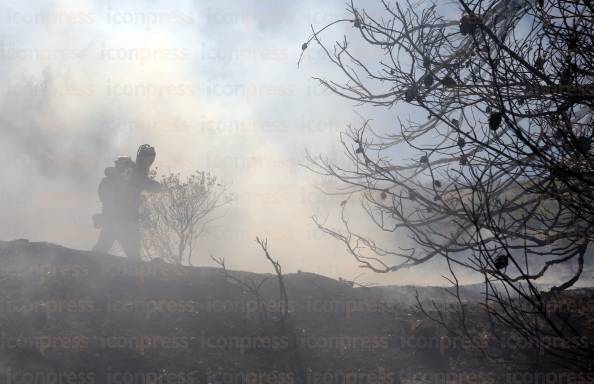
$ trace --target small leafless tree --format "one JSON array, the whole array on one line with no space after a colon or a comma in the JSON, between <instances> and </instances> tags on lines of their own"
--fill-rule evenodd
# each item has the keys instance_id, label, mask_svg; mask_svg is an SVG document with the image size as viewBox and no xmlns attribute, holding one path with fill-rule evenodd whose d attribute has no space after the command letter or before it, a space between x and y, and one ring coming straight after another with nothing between
<instances>
[{"instance_id":1,"label":"small leafless tree","mask_svg":"<svg viewBox=\"0 0 594 384\"><path fill-rule=\"evenodd\" d=\"M340 72L341 79L317 78L323 87L358 104L390 108L405 103L413 118L404 122L399 116L395 127L374 127L369 120L349 129L341 138L350 166L336 165L323 156L309 156L311 170L340 180L346 197L341 206L342 229L330 227L323 221L313 218L321 230L339 240L361 265L381 274L413 267L440 257L447 260L453 283L457 287L456 271L472 271L485 282L485 309L490 315L548 352L583 364L594 356L592 343L575 343L579 330L570 319L553 314L546 306L551 297L575 285L584 272L589 246L594 237L594 155L592 150L594 89L594 3L586 0L461 0L444 15L444 5L423 0L414 2L378 0L376 9L367 10L350 1L348 16L313 31L309 40L302 45L303 52L315 42ZM407 245L380 242L380 237L357 232L347 209L354 198L359 200L369 219L381 232L412 240ZM352 25L352 33L331 45L323 41L324 34L337 24ZM563 348L542 344L548 336L564 339ZM367 46L376 55L356 55L358 47ZM546 292L541 288L542 282L555 282Z\"/></svg>"},{"instance_id":2,"label":"small leafless tree","mask_svg":"<svg viewBox=\"0 0 594 384\"><path fill-rule=\"evenodd\" d=\"M266 258L271 264L275 271L279 286L279 298L281 306L281 327L285 330L287 318L289 314L289 304L288 297L282 271L282 268L279 261L272 258L269 252L268 247L268 243L267 239L262 239L257 236L256 242L261 248Z\"/></svg>"},{"instance_id":3,"label":"small leafless tree","mask_svg":"<svg viewBox=\"0 0 594 384\"><path fill-rule=\"evenodd\" d=\"M274 259L271 255L268 246L268 242L266 238L257 237L255 241L259 245L263 252L266 259L270 262L274 269L279 286L279 298L281 306L281 314L279 323L281 330L289 339L289 351L291 354L291 362L297 378L296 382L301 383L307 383L306 372L301 353L299 348L298 333L295 326L291 321L289 309L289 300L286 288L282 267L279 261Z\"/></svg>"},{"instance_id":4,"label":"small leafless tree","mask_svg":"<svg viewBox=\"0 0 594 384\"><path fill-rule=\"evenodd\" d=\"M224 276L227 281L230 281L241 287L254 296L257 306L258 318L261 322L263 320L262 305L262 300L261 287L270 279L267 277L259 277L257 280L249 276L243 277L237 275L227 269L225 259L221 257L211 256L211 258L222 270Z\"/></svg>"},{"instance_id":5,"label":"small leafless tree","mask_svg":"<svg viewBox=\"0 0 594 384\"><path fill-rule=\"evenodd\" d=\"M170 263L191 265L192 256L198 240L210 223L217 218L212 212L233 201L226 185L218 181L216 177L208 173L197 171L184 179L178 174L171 173L161 177L160 182L163 187L163 192L143 195L141 204L140 217L143 230L143 249L145 254L149 259L160 258Z\"/></svg>"}]
</instances>

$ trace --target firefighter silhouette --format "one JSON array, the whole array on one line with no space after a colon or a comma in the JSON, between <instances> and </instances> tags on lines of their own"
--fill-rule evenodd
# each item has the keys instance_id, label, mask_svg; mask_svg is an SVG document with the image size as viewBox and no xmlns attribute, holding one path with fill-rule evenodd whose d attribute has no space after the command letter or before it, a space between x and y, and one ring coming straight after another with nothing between
<instances>
[{"instance_id":1,"label":"firefighter silhouette","mask_svg":"<svg viewBox=\"0 0 594 384\"><path fill-rule=\"evenodd\" d=\"M155 159L156 154L154 148L147 144L143 144L138 149L135 163L129 156L121 156L116 159L114 167L105 168L105 176L101 181L97 191L102 205L102 213L93 216L95 227L101 229L97 242L93 249L95 252L108 253L116 240L121 245L126 255L131 259L140 260L140 253L141 239L139 217L140 196L143 191L158 192L162 188L160 184L148 176L151 166Z\"/></svg>"}]
</instances>

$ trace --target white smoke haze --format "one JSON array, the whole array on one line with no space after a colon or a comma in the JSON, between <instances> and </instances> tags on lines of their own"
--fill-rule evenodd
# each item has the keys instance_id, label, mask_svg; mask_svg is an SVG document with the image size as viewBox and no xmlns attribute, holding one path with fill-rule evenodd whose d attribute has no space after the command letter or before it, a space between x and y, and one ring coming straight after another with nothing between
<instances>
[{"instance_id":1,"label":"white smoke haze","mask_svg":"<svg viewBox=\"0 0 594 384\"><path fill-rule=\"evenodd\" d=\"M100 209L96 189L105 169L120 154L134 155L139 144L146 143L156 146L158 171L189 173L196 170L210 171L229 184L236 199L206 235L192 262L196 265L211 265L210 254L226 258L229 268L256 271L270 271L254 240L256 236L267 237L273 254L288 273L300 269L334 277L352 278L364 272L363 281L398 284L443 284L435 265L382 276L361 270L341 244L319 232L310 218L314 215L336 222L340 197L326 197L315 188L330 183L305 169L305 149L342 161L339 135L349 123L357 124L361 121L352 104L321 89L311 77L331 73L333 67L318 48L307 49L301 68L296 68L302 42L309 36L311 24L318 26L346 15L344 0L287 2L226 0L222 1L115 1L20 1L0 5L0 79L3 85L0 97L2 178L0 228L4 240L19 238L57 243L80 249L91 249L98 233L91 225L91 215ZM393 124L395 111L372 111L377 126ZM328 36L340 38L344 31L338 30ZM388 241L405 242L397 237Z\"/></svg>"}]
</instances>

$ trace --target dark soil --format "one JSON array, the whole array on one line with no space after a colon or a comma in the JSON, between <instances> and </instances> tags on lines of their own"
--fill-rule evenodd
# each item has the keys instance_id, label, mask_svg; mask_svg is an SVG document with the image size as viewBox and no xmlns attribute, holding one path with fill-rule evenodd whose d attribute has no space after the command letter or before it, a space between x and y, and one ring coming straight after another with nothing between
<instances>
[{"instance_id":1,"label":"dark soil","mask_svg":"<svg viewBox=\"0 0 594 384\"><path fill-rule=\"evenodd\" d=\"M313 383L368 383L437 382L450 376L460 382L497 382L509 374L509 366L486 358L469 343L464 343L429 320L414 307L416 290L412 287L353 288L344 282L311 273L288 274L284 278L289 298L287 319L283 317L276 276L241 272L231 272L243 281L267 279L258 297L236 283L227 280L220 269L172 266L161 262L132 262L124 258L74 250L55 245L18 240L0 243L0 322L1 326L0 363L0 382L15 383L294 383L302 381ZM435 298L447 309L452 302L444 288L419 288L424 304ZM533 365L513 368L534 370L540 358L534 350L522 351ZM481 297L478 291L468 290L467 295L472 301Z\"/></svg>"}]
</instances>

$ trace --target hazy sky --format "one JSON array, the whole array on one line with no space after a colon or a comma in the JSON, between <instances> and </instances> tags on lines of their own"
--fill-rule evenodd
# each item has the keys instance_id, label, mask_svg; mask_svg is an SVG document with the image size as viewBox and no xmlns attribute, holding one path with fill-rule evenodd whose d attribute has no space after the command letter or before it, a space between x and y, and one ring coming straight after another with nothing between
<instances>
[{"instance_id":1,"label":"hazy sky","mask_svg":"<svg viewBox=\"0 0 594 384\"><path fill-rule=\"evenodd\" d=\"M3 85L0 97L2 176L0 227L2 239L27 238L37 241L48 241L81 249L91 249L98 232L91 226L91 215L100 210L96 189L105 168L120 154L134 155L139 144L150 143L157 148L156 166L162 171L209 170L231 184L236 201L206 236L193 263L210 266L209 254L225 257L230 268L263 271L269 270L253 240L257 236L268 237L272 252L288 272L300 269L337 277L351 278L363 272L340 244L318 232L310 218L313 214L335 220L339 201L319 193L314 186L329 183L298 165L305 162L305 148L340 161L339 134L349 125L360 121L352 104L321 89L311 76L331 76L334 70L317 47L309 47L300 69L296 64L311 24L318 26L346 15L344 0L278 2L270 0L164 1L78 1L4 1L0 7L0 79ZM402 284L438 281L420 270L380 276L367 271L362 280ZM397 111L360 111L381 126L393 124ZM326 35L329 41L351 32L338 28Z\"/></svg>"}]
</instances>

